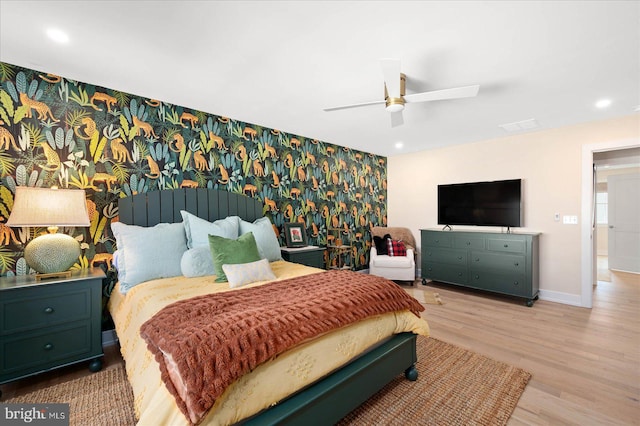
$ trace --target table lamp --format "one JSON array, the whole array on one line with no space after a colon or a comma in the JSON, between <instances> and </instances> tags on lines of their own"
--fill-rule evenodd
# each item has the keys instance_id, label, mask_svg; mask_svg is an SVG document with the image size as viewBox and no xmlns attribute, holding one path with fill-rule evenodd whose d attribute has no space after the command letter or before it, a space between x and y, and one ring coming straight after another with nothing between
<instances>
[{"instance_id":1,"label":"table lamp","mask_svg":"<svg viewBox=\"0 0 640 426\"><path fill-rule=\"evenodd\" d=\"M13 227L48 227L49 233L40 235L27 244L24 251L24 257L28 265L40 274L46 274L55 275L68 270L78 259L81 253L79 242L69 235L57 233L58 226L90 226L86 203L85 190L58 189L54 188L41 188L18 186L16 189L13 207L6 225Z\"/></svg>"}]
</instances>

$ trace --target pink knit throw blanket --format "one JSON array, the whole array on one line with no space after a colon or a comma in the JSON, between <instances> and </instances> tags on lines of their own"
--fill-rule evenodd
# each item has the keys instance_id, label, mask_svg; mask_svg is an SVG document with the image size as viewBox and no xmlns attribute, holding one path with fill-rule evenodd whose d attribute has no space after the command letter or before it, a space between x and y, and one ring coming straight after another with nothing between
<instances>
[{"instance_id":1,"label":"pink knit throw blanket","mask_svg":"<svg viewBox=\"0 0 640 426\"><path fill-rule=\"evenodd\" d=\"M178 406L192 424L198 424L229 385L264 362L306 340L371 316L397 311L409 310L418 316L424 309L419 302L394 283L383 278L349 271L328 271L295 278L273 282L262 286L200 296L168 305L142 325L140 332L160 366L162 379L169 391L176 399Z\"/></svg>"}]
</instances>

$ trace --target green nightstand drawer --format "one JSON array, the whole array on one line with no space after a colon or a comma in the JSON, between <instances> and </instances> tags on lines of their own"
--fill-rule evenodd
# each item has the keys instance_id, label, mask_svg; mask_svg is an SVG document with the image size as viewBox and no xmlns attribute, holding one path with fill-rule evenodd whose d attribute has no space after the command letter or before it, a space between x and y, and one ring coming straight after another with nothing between
<instances>
[{"instance_id":1,"label":"green nightstand drawer","mask_svg":"<svg viewBox=\"0 0 640 426\"><path fill-rule=\"evenodd\" d=\"M289 248L281 248L281 252L283 259L290 262L302 264L313 267L324 269L325 265L324 258L324 254L325 248L321 247L310 246L306 248L293 249Z\"/></svg>"},{"instance_id":2,"label":"green nightstand drawer","mask_svg":"<svg viewBox=\"0 0 640 426\"><path fill-rule=\"evenodd\" d=\"M91 352L91 347L92 326L86 322L80 322L75 324L47 329L40 333L31 333L27 335L17 335L3 341L0 350L2 360L0 380L4 379L5 374L9 377L15 372L19 371L23 374L33 371L42 371L57 365L64 359L76 360L84 354L88 357L96 354Z\"/></svg>"},{"instance_id":3,"label":"green nightstand drawer","mask_svg":"<svg viewBox=\"0 0 640 426\"><path fill-rule=\"evenodd\" d=\"M5 334L73 321L90 317L90 300L91 292L89 287L73 291L51 292L42 292L47 294L27 299L18 299L0 302L3 306L3 316L0 320L0 334Z\"/></svg>"}]
</instances>

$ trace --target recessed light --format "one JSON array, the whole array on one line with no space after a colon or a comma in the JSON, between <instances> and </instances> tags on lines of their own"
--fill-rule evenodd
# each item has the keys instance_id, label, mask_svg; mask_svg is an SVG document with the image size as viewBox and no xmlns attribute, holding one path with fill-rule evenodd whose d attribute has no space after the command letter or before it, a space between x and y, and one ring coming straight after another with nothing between
<instances>
[{"instance_id":1,"label":"recessed light","mask_svg":"<svg viewBox=\"0 0 640 426\"><path fill-rule=\"evenodd\" d=\"M62 44L67 43L68 43L69 39L68 35L64 32L56 28L49 28L46 32L47 36L54 41Z\"/></svg>"},{"instance_id":2,"label":"recessed light","mask_svg":"<svg viewBox=\"0 0 640 426\"><path fill-rule=\"evenodd\" d=\"M610 106L612 102L610 99L601 99L595 103L596 108L602 109L606 108Z\"/></svg>"},{"instance_id":3,"label":"recessed light","mask_svg":"<svg viewBox=\"0 0 640 426\"><path fill-rule=\"evenodd\" d=\"M402 142L396 142L395 145L394 145L396 149L400 149L404 147L402 146L404 146Z\"/></svg>"}]
</instances>

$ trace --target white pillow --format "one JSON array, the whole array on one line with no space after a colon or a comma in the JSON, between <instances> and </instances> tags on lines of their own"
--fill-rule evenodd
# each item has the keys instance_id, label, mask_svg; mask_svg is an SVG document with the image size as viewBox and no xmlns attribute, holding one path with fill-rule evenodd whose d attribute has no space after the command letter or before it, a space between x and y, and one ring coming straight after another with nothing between
<instances>
[{"instance_id":1,"label":"white pillow","mask_svg":"<svg viewBox=\"0 0 640 426\"><path fill-rule=\"evenodd\" d=\"M210 222L186 211L182 210L180 212L182 216L187 239L187 247L191 248L204 246L209 247L208 234L215 235L231 239L237 239L239 235L239 222L240 218L237 216L230 216L226 218Z\"/></svg>"},{"instance_id":2,"label":"white pillow","mask_svg":"<svg viewBox=\"0 0 640 426\"><path fill-rule=\"evenodd\" d=\"M215 275L215 273L211 251L209 246L195 247L184 252L180 263L182 274L186 277L196 277L210 275Z\"/></svg>"},{"instance_id":3,"label":"white pillow","mask_svg":"<svg viewBox=\"0 0 640 426\"><path fill-rule=\"evenodd\" d=\"M240 219L240 235L243 235L251 231L254 235L260 256L267 259L271 262L279 260L282 260L279 243L270 220L266 217L263 217L256 220L252 223Z\"/></svg>"},{"instance_id":4,"label":"white pillow","mask_svg":"<svg viewBox=\"0 0 640 426\"><path fill-rule=\"evenodd\" d=\"M182 275L180 263L183 254L187 249L183 223L161 223L151 227L144 227L133 225L129 225L119 222L112 222L111 228L115 237L118 251L118 278L120 282L120 291L124 294L132 287L143 282L158 278L167 278Z\"/></svg>"},{"instance_id":5,"label":"white pillow","mask_svg":"<svg viewBox=\"0 0 640 426\"><path fill-rule=\"evenodd\" d=\"M222 267L231 288L236 288L257 281L271 280L276 278L271 268L267 259L262 259L257 261L241 264L223 264Z\"/></svg>"}]
</instances>

